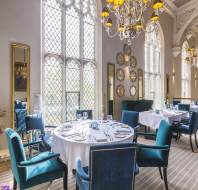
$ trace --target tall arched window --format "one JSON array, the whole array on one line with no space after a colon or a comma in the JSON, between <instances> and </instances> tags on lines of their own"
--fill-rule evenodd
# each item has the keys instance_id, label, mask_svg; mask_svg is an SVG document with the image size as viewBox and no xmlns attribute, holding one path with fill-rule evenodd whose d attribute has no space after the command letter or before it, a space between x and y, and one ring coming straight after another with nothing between
<instances>
[{"instance_id":1,"label":"tall arched window","mask_svg":"<svg viewBox=\"0 0 198 190\"><path fill-rule=\"evenodd\" d=\"M189 47L188 43L186 42L188 41L185 41L182 46L182 52L181 69L181 84L182 82L181 89L181 97L184 98L190 98L191 96L191 64L188 63L186 59L188 55L187 54L187 50Z\"/></svg>"},{"instance_id":2,"label":"tall arched window","mask_svg":"<svg viewBox=\"0 0 198 190\"><path fill-rule=\"evenodd\" d=\"M158 29L160 30L147 33L146 32L145 39L145 98L147 99L154 100L154 107L157 108L161 108L164 100L164 81L163 83L164 78L163 73L164 69L163 56L163 38L161 28ZM147 25L149 31L149 27L153 27L149 24Z\"/></svg>"},{"instance_id":3,"label":"tall arched window","mask_svg":"<svg viewBox=\"0 0 198 190\"><path fill-rule=\"evenodd\" d=\"M43 96L45 121L49 124L55 124L76 119L76 109L90 109L94 111L96 110L96 53L95 49L96 45L96 4L95 0L80 0L76 1L70 0L42 0L43 8L43 53L44 57L43 64Z\"/></svg>"}]
</instances>

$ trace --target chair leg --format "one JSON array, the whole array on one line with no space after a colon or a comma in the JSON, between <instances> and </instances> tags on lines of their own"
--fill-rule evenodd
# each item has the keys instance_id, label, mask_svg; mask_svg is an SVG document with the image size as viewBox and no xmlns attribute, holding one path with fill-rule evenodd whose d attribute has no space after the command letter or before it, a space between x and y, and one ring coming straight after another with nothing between
<instances>
[{"instance_id":1,"label":"chair leg","mask_svg":"<svg viewBox=\"0 0 198 190\"><path fill-rule=\"evenodd\" d=\"M168 186L167 175L167 168L163 168L163 173L165 186L166 190L168 190Z\"/></svg>"},{"instance_id":2,"label":"chair leg","mask_svg":"<svg viewBox=\"0 0 198 190\"><path fill-rule=\"evenodd\" d=\"M192 152L194 152L194 150L192 142L192 135L190 135L190 144Z\"/></svg>"},{"instance_id":3,"label":"chair leg","mask_svg":"<svg viewBox=\"0 0 198 190\"><path fill-rule=\"evenodd\" d=\"M163 181L163 177L161 167L157 168L159 169L160 176Z\"/></svg>"},{"instance_id":4,"label":"chair leg","mask_svg":"<svg viewBox=\"0 0 198 190\"><path fill-rule=\"evenodd\" d=\"M17 190L17 183L15 177L13 177L13 190Z\"/></svg>"},{"instance_id":5,"label":"chair leg","mask_svg":"<svg viewBox=\"0 0 198 190\"><path fill-rule=\"evenodd\" d=\"M76 185L76 190L79 190L79 188L77 184Z\"/></svg>"},{"instance_id":6,"label":"chair leg","mask_svg":"<svg viewBox=\"0 0 198 190\"><path fill-rule=\"evenodd\" d=\"M197 133L195 133L195 143L198 149L198 144L197 137Z\"/></svg>"},{"instance_id":7,"label":"chair leg","mask_svg":"<svg viewBox=\"0 0 198 190\"><path fill-rule=\"evenodd\" d=\"M68 189L68 182L67 184L68 180L68 169L66 165L65 164L65 169L63 175L63 189L66 190Z\"/></svg>"}]
</instances>

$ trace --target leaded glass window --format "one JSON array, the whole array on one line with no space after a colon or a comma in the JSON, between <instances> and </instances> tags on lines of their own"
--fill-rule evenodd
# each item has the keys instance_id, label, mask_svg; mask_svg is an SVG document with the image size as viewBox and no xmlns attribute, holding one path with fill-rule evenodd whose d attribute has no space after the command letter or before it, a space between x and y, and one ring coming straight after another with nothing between
<instances>
[{"instance_id":1,"label":"leaded glass window","mask_svg":"<svg viewBox=\"0 0 198 190\"><path fill-rule=\"evenodd\" d=\"M181 97L184 98L190 98L191 96L191 64L188 63L186 59L188 57L187 52L188 47L189 49L188 43L185 41L183 44L182 49L182 53L181 70L181 84L182 82Z\"/></svg>"},{"instance_id":2,"label":"leaded glass window","mask_svg":"<svg viewBox=\"0 0 198 190\"><path fill-rule=\"evenodd\" d=\"M163 95L163 88L162 69L162 42L161 35L160 31L152 31L154 32L146 33L145 40L145 99L149 99L154 101L154 107L157 108L161 108L163 101L164 96ZM146 26L150 28L150 25Z\"/></svg>"},{"instance_id":3,"label":"leaded glass window","mask_svg":"<svg viewBox=\"0 0 198 190\"><path fill-rule=\"evenodd\" d=\"M96 3L92 0L43 0L43 52L44 56L43 69L43 91L44 109L45 121L49 124L58 124L65 121L76 120L76 109L91 109L95 114L96 104L96 63L95 59L96 23Z\"/></svg>"}]
</instances>

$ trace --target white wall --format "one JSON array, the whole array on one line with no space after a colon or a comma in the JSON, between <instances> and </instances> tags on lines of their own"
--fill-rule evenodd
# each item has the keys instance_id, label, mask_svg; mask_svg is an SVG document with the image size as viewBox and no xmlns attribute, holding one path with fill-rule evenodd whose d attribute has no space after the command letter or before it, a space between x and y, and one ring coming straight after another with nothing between
<instances>
[{"instance_id":1,"label":"white wall","mask_svg":"<svg viewBox=\"0 0 198 190\"><path fill-rule=\"evenodd\" d=\"M0 109L6 110L7 114L7 126L4 127L10 127L10 92L11 54L10 44L13 42L17 42L27 44L30 46L30 67L31 73L30 78L31 78L30 82L31 100L32 103L33 99L33 94L40 92L40 48L40 0L0 0ZM5 142L0 134L0 149L5 147Z\"/></svg>"}]
</instances>

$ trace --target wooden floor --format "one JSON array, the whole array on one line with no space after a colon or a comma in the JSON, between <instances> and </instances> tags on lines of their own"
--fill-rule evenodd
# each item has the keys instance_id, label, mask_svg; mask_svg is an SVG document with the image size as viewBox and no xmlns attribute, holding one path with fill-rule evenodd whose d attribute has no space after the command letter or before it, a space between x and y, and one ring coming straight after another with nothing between
<instances>
[{"instance_id":1,"label":"wooden floor","mask_svg":"<svg viewBox=\"0 0 198 190\"><path fill-rule=\"evenodd\" d=\"M178 143L173 140L173 144L171 149L169 162L168 173L169 190L198 190L198 153L192 153L189 145L188 138L183 137ZM136 178L135 190L164 190L164 184L159 175L158 169L154 168L141 168L139 174ZM12 185L12 174L10 168L10 162L5 162L0 164L0 184L8 184ZM51 185L50 190L63 190L62 184L62 180L57 180ZM74 176L70 173L68 180L69 185L68 188L70 190L75 190L75 180ZM43 184L30 189L37 190L45 190L48 184ZM147 141L146 143L151 143L151 141ZM141 143L145 143L144 139Z\"/></svg>"}]
</instances>

